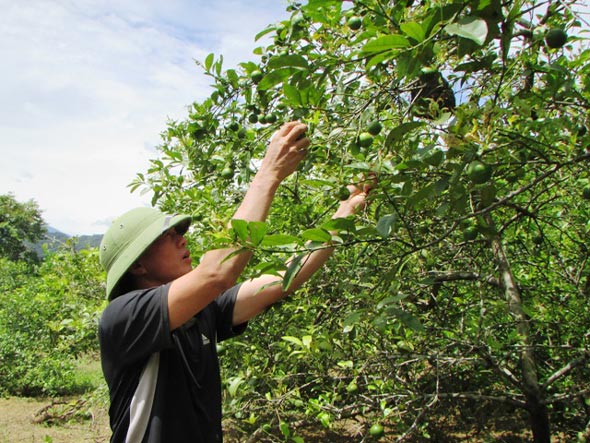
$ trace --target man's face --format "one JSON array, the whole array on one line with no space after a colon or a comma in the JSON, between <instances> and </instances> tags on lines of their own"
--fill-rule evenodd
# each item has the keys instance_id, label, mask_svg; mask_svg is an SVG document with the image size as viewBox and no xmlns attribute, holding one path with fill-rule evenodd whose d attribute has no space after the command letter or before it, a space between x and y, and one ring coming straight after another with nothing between
<instances>
[{"instance_id":1,"label":"man's face","mask_svg":"<svg viewBox=\"0 0 590 443\"><path fill-rule=\"evenodd\" d=\"M171 228L166 231L143 253L138 262L146 271L145 277L157 284L164 284L184 275L192 270L192 262L189 251L186 247L187 242L183 235L179 234L175 228Z\"/></svg>"}]
</instances>

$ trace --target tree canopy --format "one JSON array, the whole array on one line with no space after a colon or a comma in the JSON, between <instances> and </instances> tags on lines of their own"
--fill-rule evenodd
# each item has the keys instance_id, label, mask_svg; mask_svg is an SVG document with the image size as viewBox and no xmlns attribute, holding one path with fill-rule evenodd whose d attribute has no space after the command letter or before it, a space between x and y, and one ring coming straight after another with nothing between
<instances>
[{"instance_id":1,"label":"tree canopy","mask_svg":"<svg viewBox=\"0 0 590 443\"><path fill-rule=\"evenodd\" d=\"M46 226L39 208L36 202L32 200L22 203L17 201L12 194L0 195L0 257L4 257L14 261L20 260L33 261L37 260L36 253L30 249L30 245L37 242L43 238L46 232Z\"/></svg>"},{"instance_id":2,"label":"tree canopy","mask_svg":"<svg viewBox=\"0 0 590 443\"><path fill-rule=\"evenodd\" d=\"M186 120L169 122L163 133L158 155L130 186L153 191L153 202L166 210L193 214L193 249L203 250L222 242L237 241L257 251L251 273L281 270L281 256L330 241L340 246L336 257L317 280L291 302L253 325L248 339L227 345L224 365L233 372L227 383L230 397L241 391L249 400L249 409L236 407L235 416L251 427L266 419L264 409L270 402L280 418L288 416L288 408L298 408L327 426L336 418L368 415L387 424L386 430L400 436L436 432L427 417L449 403L467 409L492 404L523 411L535 442L548 442L555 428L573 438L590 434L585 413L590 397L590 345L589 184L590 49L581 31L589 26L574 1L353 0L312 0L289 5L290 18L263 29L255 38L269 42L254 50L260 62L245 61L236 68L224 69L222 55L209 54L199 65L213 83L210 97L191 105ZM281 188L268 224L236 225L232 233L223 227L253 174L269 138L281 122L295 119L307 122L313 146L300 171ZM343 184L369 176L378 178L369 209L354 219L327 221L325 216L338 199ZM292 430L283 426L282 434L293 437Z\"/></svg>"}]
</instances>

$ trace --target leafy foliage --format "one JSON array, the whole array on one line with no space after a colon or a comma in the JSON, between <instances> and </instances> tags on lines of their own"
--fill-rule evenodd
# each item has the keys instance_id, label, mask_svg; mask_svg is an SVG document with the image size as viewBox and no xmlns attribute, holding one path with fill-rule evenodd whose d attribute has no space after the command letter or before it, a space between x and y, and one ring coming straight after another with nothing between
<instances>
[{"instance_id":1,"label":"leafy foliage","mask_svg":"<svg viewBox=\"0 0 590 443\"><path fill-rule=\"evenodd\" d=\"M435 435L435 423L429 423L430 413L460 401L468 411L492 403L526 410L535 442L548 442L553 428L572 438L586 425L589 382L590 269L587 242L589 230L588 186L590 82L590 51L579 30L588 26L572 1L546 2L499 0L456 1L310 0L306 5L291 4L291 18L264 28L256 38L269 37L271 42L254 51L261 59L224 70L222 56L209 55L200 65L213 82L211 97L191 105L186 120L168 122L158 157L130 186L153 192L153 202L165 210L191 213L195 221L192 246L196 253L224 242L237 242L257 251L250 274L280 271L285 255L301 252L305 239L319 242L330 227L325 221L343 183L371 174L379 178L370 209L353 221L336 221L340 247L333 261L307 289L249 327L248 336L223 345L228 409L242 424L246 434L272 423L287 441L301 439L288 421L294 413L305 414L328 428L336 418L365 416L368 422L377 418L399 434ZM281 187L268 224L255 226L234 221L232 233L223 228L255 171L268 139L282 121L294 119L306 121L314 146L299 172ZM556 27L565 31L566 44L547 43L547 35Z\"/></svg>"},{"instance_id":2,"label":"leafy foliage","mask_svg":"<svg viewBox=\"0 0 590 443\"><path fill-rule=\"evenodd\" d=\"M33 200L23 203L19 203L12 194L0 195L0 257L5 257L14 261L18 260L37 261L38 257L31 249L29 245L42 239L46 231L46 227L37 204Z\"/></svg>"},{"instance_id":3,"label":"leafy foliage","mask_svg":"<svg viewBox=\"0 0 590 443\"><path fill-rule=\"evenodd\" d=\"M30 395L71 393L87 387L78 385L74 370L76 358L87 352L94 352L98 349L96 332L98 316L104 305L103 273L99 268L96 250L84 250L76 253L71 245L71 249L65 248L46 257L41 265L34 267L23 262L13 262L6 259L0 259L0 393L7 394Z\"/></svg>"}]
</instances>

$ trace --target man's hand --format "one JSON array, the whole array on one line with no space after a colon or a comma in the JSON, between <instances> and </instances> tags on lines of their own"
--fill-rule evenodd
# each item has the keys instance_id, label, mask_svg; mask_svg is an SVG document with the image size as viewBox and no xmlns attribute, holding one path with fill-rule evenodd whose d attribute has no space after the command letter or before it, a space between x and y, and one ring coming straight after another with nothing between
<instances>
[{"instance_id":1,"label":"man's hand","mask_svg":"<svg viewBox=\"0 0 590 443\"><path fill-rule=\"evenodd\" d=\"M364 208L367 203L367 196L370 190L376 186L376 179L374 176L368 179L364 179L356 185L352 184L348 185L347 187L350 193L348 198L340 202L340 205L334 214L332 218L340 218L349 216Z\"/></svg>"},{"instance_id":2,"label":"man's hand","mask_svg":"<svg viewBox=\"0 0 590 443\"><path fill-rule=\"evenodd\" d=\"M307 128L305 124L296 121L286 123L274 134L271 140L266 154L262 162L259 174L266 175L281 181L294 172L307 153L307 149L310 145L310 141L305 135Z\"/></svg>"}]
</instances>

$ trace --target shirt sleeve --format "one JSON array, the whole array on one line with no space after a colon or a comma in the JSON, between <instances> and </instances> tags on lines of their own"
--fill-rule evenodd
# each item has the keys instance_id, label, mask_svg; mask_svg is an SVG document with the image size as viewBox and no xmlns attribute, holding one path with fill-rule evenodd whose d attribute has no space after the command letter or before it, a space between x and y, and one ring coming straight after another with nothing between
<instances>
[{"instance_id":1,"label":"shirt sleeve","mask_svg":"<svg viewBox=\"0 0 590 443\"><path fill-rule=\"evenodd\" d=\"M247 327L247 322L240 325L233 326L233 312L240 285L236 285L223 293L214 301L216 308L217 322L217 341L222 341L226 339L234 337L243 333Z\"/></svg>"},{"instance_id":2,"label":"shirt sleeve","mask_svg":"<svg viewBox=\"0 0 590 443\"><path fill-rule=\"evenodd\" d=\"M130 364L153 353L172 346L172 338L170 333L167 303L169 284L158 287L130 292L115 299L108 305L102 315L99 326L99 335L102 351L118 361L118 364Z\"/></svg>"}]
</instances>

